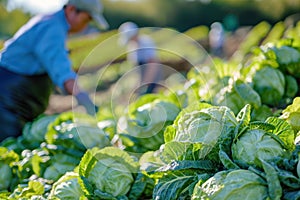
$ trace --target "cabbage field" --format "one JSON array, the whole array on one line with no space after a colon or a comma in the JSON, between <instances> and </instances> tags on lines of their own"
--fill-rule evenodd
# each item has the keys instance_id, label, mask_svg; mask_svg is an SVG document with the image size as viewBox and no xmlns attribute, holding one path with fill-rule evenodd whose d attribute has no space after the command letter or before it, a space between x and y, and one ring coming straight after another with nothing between
<instances>
[{"instance_id":1,"label":"cabbage field","mask_svg":"<svg viewBox=\"0 0 300 200\"><path fill-rule=\"evenodd\" d=\"M94 117L81 112L69 111L49 115L45 114L25 125L22 136L15 138L8 138L0 144L0 199L24 199L41 200L45 199L62 200L74 199L140 200L144 199L163 200L202 200L206 199L221 200L266 200L296 200L300 198L300 22L291 26L286 26L281 22L271 27L262 22L253 28L230 58L224 59L213 57L210 64L194 66L186 74L186 81L169 85L167 90L162 89L156 93L143 95L133 100L125 107L112 108L110 104L102 104Z\"/></svg>"}]
</instances>

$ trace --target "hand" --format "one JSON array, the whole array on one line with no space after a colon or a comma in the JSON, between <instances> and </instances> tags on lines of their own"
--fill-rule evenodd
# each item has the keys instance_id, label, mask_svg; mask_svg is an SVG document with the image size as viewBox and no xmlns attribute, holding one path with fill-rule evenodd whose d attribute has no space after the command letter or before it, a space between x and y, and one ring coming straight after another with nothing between
<instances>
[{"instance_id":1,"label":"hand","mask_svg":"<svg viewBox=\"0 0 300 200\"><path fill-rule=\"evenodd\" d=\"M86 110L89 115L96 115L94 114L98 112L98 107L95 105L94 104L91 100L89 96L86 92L80 92L74 97L76 97L78 104L84 106Z\"/></svg>"}]
</instances>

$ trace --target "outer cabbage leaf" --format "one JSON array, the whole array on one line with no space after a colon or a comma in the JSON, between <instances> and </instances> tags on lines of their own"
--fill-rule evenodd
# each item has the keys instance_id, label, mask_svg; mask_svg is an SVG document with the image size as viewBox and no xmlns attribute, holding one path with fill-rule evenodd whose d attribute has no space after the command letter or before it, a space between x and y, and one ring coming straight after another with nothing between
<instances>
[{"instance_id":1,"label":"outer cabbage leaf","mask_svg":"<svg viewBox=\"0 0 300 200\"><path fill-rule=\"evenodd\" d=\"M160 157L160 151L158 150L156 151L149 151L145 153L143 153L139 159L140 169L140 170L145 171L153 171L164 165L164 164Z\"/></svg>"},{"instance_id":2,"label":"outer cabbage leaf","mask_svg":"<svg viewBox=\"0 0 300 200\"><path fill-rule=\"evenodd\" d=\"M259 95L250 85L250 84L244 82L240 80L233 81L231 80L229 85L225 87L217 94L216 95L214 99L214 104L217 105L221 106L225 106L229 107L236 115L246 104L250 104L253 107L257 109L261 106L261 99Z\"/></svg>"},{"instance_id":3,"label":"outer cabbage leaf","mask_svg":"<svg viewBox=\"0 0 300 200\"><path fill-rule=\"evenodd\" d=\"M88 197L95 198L102 198L106 197L115 198L125 198L131 187L134 181L133 173L138 172L139 165L128 153L116 147L106 147L102 149L94 148L86 152L81 161L79 166L80 184L82 186L83 190Z\"/></svg>"},{"instance_id":4,"label":"outer cabbage leaf","mask_svg":"<svg viewBox=\"0 0 300 200\"><path fill-rule=\"evenodd\" d=\"M4 190L8 190L9 187L11 183L13 177L12 170L9 165L3 162L0 162L0 172L1 170L0 179L0 191Z\"/></svg>"},{"instance_id":5,"label":"outer cabbage leaf","mask_svg":"<svg viewBox=\"0 0 300 200\"><path fill-rule=\"evenodd\" d=\"M263 168L264 171L266 175L265 178L267 180L268 188L270 199L275 200L280 200L282 196L282 192L283 193L279 178L278 174L276 170L272 165L267 162L263 160L261 160L261 161Z\"/></svg>"},{"instance_id":6,"label":"outer cabbage leaf","mask_svg":"<svg viewBox=\"0 0 300 200\"><path fill-rule=\"evenodd\" d=\"M16 164L14 163L19 161L19 155L12 150L10 150L4 147L0 147L0 187L0 191L3 190L8 190L13 180L13 174L12 167Z\"/></svg>"},{"instance_id":7,"label":"outer cabbage leaf","mask_svg":"<svg viewBox=\"0 0 300 200\"><path fill-rule=\"evenodd\" d=\"M60 179L53 184L51 191L48 198L50 199L57 200L81 200L86 199L88 198L84 197L84 194L79 184L78 180L79 176L77 173L73 172L67 172L67 173L63 175Z\"/></svg>"},{"instance_id":8,"label":"outer cabbage leaf","mask_svg":"<svg viewBox=\"0 0 300 200\"><path fill-rule=\"evenodd\" d=\"M198 175L195 171L189 170L181 171L170 171L166 173L165 174L162 178L160 178L153 191L153 195L152 199L161 199L165 200L182 199L190 199L192 195L195 184L200 180L206 180L209 176L208 174L204 173L200 175Z\"/></svg>"},{"instance_id":9,"label":"outer cabbage leaf","mask_svg":"<svg viewBox=\"0 0 300 200\"><path fill-rule=\"evenodd\" d=\"M238 123L233 113L229 108L222 106L214 106L205 108L188 112L184 109L172 126L174 127L166 129L165 137L167 137L172 141L165 143L165 149L162 155L163 155L165 161L190 159L188 160L209 159L213 161L219 162L218 151L219 153L219 145L228 134L233 131L235 127Z\"/></svg>"},{"instance_id":10,"label":"outer cabbage leaf","mask_svg":"<svg viewBox=\"0 0 300 200\"><path fill-rule=\"evenodd\" d=\"M260 200L264 200L268 198L268 189L267 184L264 179L252 172L247 170L239 169L238 170L228 171L220 171L203 183L204 182L200 180L195 187L193 193L192 200L204 199L219 200L238 200L242 199L247 200L254 200L252 199Z\"/></svg>"},{"instance_id":11,"label":"outer cabbage leaf","mask_svg":"<svg viewBox=\"0 0 300 200\"><path fill-rule=\"evenodd\" d=\"M281 65L288 65L293 63L297 63L300 62L300 52L294 48L289 46L281 46L280 48L276 47L270 48L275 52L277 59L278 63Z\"/></svg>"},{"instance_id":12,"label":"outer cabbage leaf","mask_svg":"<svg viewBox=\"0 0 300 200\"><path fill-rule=\"evenodd\" d=\"M48 130L48 125L54 121L58 115L41 115L32 122L27 122L23 130L23 134L24 138L28 144L28 146L32 148L36 148L39 147L40 143L44 141L45 140L45 136Z\"/></svg>"},{"instance_id":13,"label":"outer cabbage leaf","mask_svg":"<svg viewBox=\"0 0 300 200\"><path fill-rule=\"evenodd\" d=\"M252 121L264 121L269 117L274 116L274 115L271 108L266 105L264 105L260 106L260 107L256 109L254 108L251 113L251 117Z\"/></svg>"},{"instance_id":14,"label":"outer cabbage leaf","mask_svg":"<svg viewBox=\"0 0 300 200\"><path fill-rule=\"evenodd\" d=\"M294 151L295 147L294 140L295 142L295 134L290 124L288 124L285 120L277 118L278 117L270 117L265 121L269 124L274 125L275 129L271 132L276 135L282 140L285 145L285 148L291 152Z\"/></svg>"},{"instance_id":15,"label":"outer cabbage leaf","mask_svg":"<svg viewBox=\"0 0 300 200\"><path fill-rule=\"evenodd\" d=\"M69 171L73 171L75 167L79 164L80 160L77 158L76 157L65 154L55 154L55 155L51 157L51 165L46 168L44 172L43 177L47 179L56 181L63 175L67 172Z\"/></svg>"},{"instance_id":16,"label":"outer cabbage leaf","mask_svg":"<svg viewBox=\"0 0 300 200\"><path fill-rule=\"evenodd\" d=\"M151 199L152 196L155 183L155 180L142 173L138 173L128 195L128 198L131 200L147 199Z\"/></svg>"},{"instance_id":17,"label":"outer cabbage leaf","mask_svg":"<svg viewBox=\"0 0 300 200\"><path fill-rule=\"evenodd\" d=\"M200 156L200 158L204 158L207 154L210 149L205 149L208 151L204 151L204 149L202 149L203 145L199 143L180 142L176 141L171 141L161 146L161 160L166 164L171 162L175 160L198 160ZM201 149L202 151L199 150Z\"/></svg>"},{"instance_id":18,"label":"outer cabbage leaf","mask_svg":"<svg viewBox=\"0 0 300 200\"><path fill-rule=\"evenodd\" d=\"M164 141L163 133L165 129L165 127L171 124L178 114L180 110L175 104L165 100L155 99L154 101L149 103L143 104L139 101L130 106L130 112L128 114L121 117L118 122L118 132L123 144L126 148L126 150L143 153L150 150L157 150Z\"/></svg>"},{"instance_id":19,"label":"outer cabbage leaf","mask_svg":"<svg viewBox=\"0 0 300 200\"><path fill-rule=\"evenodd\" d=\"M286 83L285 94L286 97L293 98L295 97L298 91L298 85L297 81L293 76L287 75L286 74L285 79Z\"/></svg>"},{"instance_id":20,"label":"outer cabbage leaf","mask_svg":"<svg viewBox=\"0 0 300 200\"><path fill-rule=\"evenodd\" d=\"M282 40L276 44L270 43L261 47L262 52L265 57L264 61L265 60L270 63L274 61L277 68L279 65L279 69L285 73L289 73L289 74L298 78L300 77L300 72L299 68L300 64L300 52L298 47L297 49L297 43L295 46L293 43L294 41L290 39L286 39L288 40Z\"/></svg>"},{"instance_id":21,"label":"outer cabbage leaf","mask_svg":"<svg viewBox=\"0 0 300 200\"><path fill-rule=\"evenodd\" d=\"M272 49L275 53L277 57L277 61L281 66L282 69L292 75L298 78L300 77L300 51L295 48L288 46L282 45L284 46L282 46L278 48L272 48Z\"/></svg>"},{"instance_id":22,"label":"outer cabbage leaf","mask_svg":"<svg viewBox=\"0 0 300 200\"><path fill-rule=\"evenodd\" d=\"M282 111L282 115L279 117L282 119L284 119L291 125L295 132L296 134L299 130L300 132L300 97L296 97L293 101L293 103L287 107L287 108Z\"/></svg>"},{"instance_id":23,"label":"outer cabbage leaf","mask_svg":"<svg viewBox=\"0 0 300 200\"><path fill-rule=\"evenodd\" d=\"M71 150L75 150L81 153L75 156L81 157L87 149L91 148L96 147L102 148L107 146L111 146L110 140L108 135L101 128L97 127L97 123L90 118L90 116L82 115L75 113L66 112L61 114L56 118L54 122L50 123L48 127L48 131L45 136L47 144L56 145Z\"/></svg>"},{"instance_id":24,"label":"outer cabbage leaf","mask_svg":"<svg viewBox=\"0 0 300 200\"><path fill-rule=\"evenodd\" d=\"M256 72L253 78L253 82L254 90L256 90L260 96L261 98L262 103L269 105L276 106L277 106L279 102L282 98L284 94L285 88L285 81L283 73L279 70L271 67L264 67Z\"/></svg>"},{"instance_id":25,"label":"outer cabbage leaf","mask_svg":"<svg viewBox=\"0 0 300 200\"><path fill-rule=\"evenodd\" d=\"M200 160L194 161L185 160L181 161L174 161L154 171L149 173L148 175L158 181L154 188L153 193L153 199L165 199L169 200L174 199L190 199L193 191L194 185L200 180L207 180L212 174L216 172L217 168L211 161L207 160Z\"/></svg>"},{"instance_id":26,"label":"outer cabbage leaf","mask_svg":"<svg viewBox=\"0 0 300 200\"><path fill-rule=\"evenodd\" d=\"M246 131L236 139L232 145L232 155L234 162L244 167L251 166L255 166L262 167L260 160L270 161L274 159L278 156L280 157L284 157L286 153L285 149L284 149L280 143L271 136L272 133L268 134L267 131L260 129L251 129Z\"/></svg>"},{"instance_id":27,"label":"outer cabbage leaf","mask_svg":"<svg viewBox=\"0 0 300 200\"><path fill-rule=\"evenodd\" d=\"M44 198L40 195L43 195L45 191L44 185L41 182L37 181L33 180L35 181L29 181L28 184L24 185L19 185L13 192L9 197L9 199L42 199Z\"/></svg>"},{"instance_id":28,"label":"outer cabbage leaf","mask_svg":"<svg viewBox=\"0 0 300 200\"><path fill-rule=\"evenodd\" d=\"M75 128L76 130L75 138L76 140L81 142L85 147L87 149L93 148L94 147L103 148L109 146L111 146L110 140L108 135L101 129L100 128L87 126L80 125Z\"/></svg>"}]
</instances>

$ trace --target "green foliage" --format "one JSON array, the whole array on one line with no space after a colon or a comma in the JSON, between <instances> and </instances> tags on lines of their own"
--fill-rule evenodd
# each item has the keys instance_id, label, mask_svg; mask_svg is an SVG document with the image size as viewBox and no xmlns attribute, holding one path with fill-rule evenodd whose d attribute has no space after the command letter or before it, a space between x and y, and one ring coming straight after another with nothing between
<instances>
[{"instance_id":1,"label":"green foliage","mask_svg":"<svg viewBox=\"0 0 300 200\"><path fill-rule=\"evenodd\" d=\"M252 50L252 48L259 45L261 40L266 36L269 31L271 27L269 23L265 21L262 21L253 27L248 33L246 37L243 41L239 46L238 50L236 51L234 55L231 59L236 62L241 62L246 55Z\"/></svg>"},{"instance_id":2,"label":"green foliage","mask_svg":"<svg viewBox=\"0 0 300 200\"><path fill-rule=\"evenodd\" d=\"M218 154L219 146L223 139L227 137L237 124L235 117L231 110L226 107L215 107L199 103L183 109L174 122L173 127L166 129L165 134L166 141L163 153L163 157L165 161L176 160L191 160L208 159L217 162L219 162Z\"/></svg>"},{"instance_id":3,"label":"green foliage","mask_svg":"<svg viewBox=\"0 0 300 200\"><path fill-rule=\"evenodd\" d=\"M23 186L18 186L9 197L9 199L35 199L33 198L39 199L43 199L44 189L44 187L42 183L38 181L29 181L29 183L27 185Z\"/></svg>"},{"instance_id":4,"label":"green foliage","mask_svg":"<svg viewBox=\"0 0 300 200\"><path fill-rule=\"evenodd\" d=\"M161 198L164 199L168 200L177 199L185 199L190 197L194 187L198 180L197 174L186 171L187 172L170 172L162 178L160 178L153 191L153 199Z\"/></svg>"},{"instance_id":5,"label":"green foliage","mask_svg":"<svg viewBox=\"0 0 300 200\"><path fill-rule=\"evenodd\" d=\"M28 122L23 129L24 143L26 143L30 148L34 149L39 147L41 142L42 142L45 140L45 136L48 131L48 125L52 122L54 121L57 116L58 115L48 115L50 116L45 115L41 115L32 122Z\"/></svg>"},{"instance_id":6,"label":"green foliage","mask_svg":"<svg viewBox=\"0 0 300 200\"><path fill-rule=\"evenodd\" d=\"M7 190L9 187L11 183L12 179L12 171L9 165L3 162L0 162L0 169L1 173L0 178L0 191L5 190Z\"/></svg>"},{"instance_id":7,"label":"green foliage","mask_svg":"<svg viewBox=\"0 0 300 200\"><path fill-rule=\"evenodd\" d=\"M295 38L283 38L273 43L267 43L262 46L247 46L254 51L247 51L238 65L234 60L213 59L213 65L198 66L190 71L187 76L187 85L180 80L179 87L170 87L171 93L149 94L132 101L126 109L119 105L112 109L111 102L102 104L99 112L96 117L70 112L66 112L52 116L43 116L26 125L22 136L8 139L1 143L0 152L0 191L0 199L115 199L119 200L160 199L300 199L299 162L300 142L299 115L299 97L294 97L299 93L297 85L298 79L287 67L296 67L299 61L299 40ZM190 44L185 50L186 41L174 31L168 32L160 31L148 31L163 47L168 47L168 43L173 42L169 47L187 55L194 61L197 53L184 52L192 49ZM299 24L285 32L276 34L276 30L283 30L280 23L270 31L265 42L278 38L297 35L299 31ZM277 97L268 93L269 102L277 102L271 106L262 101L265 92L259 92L262 87L270 87L281 94ZM105 38L111 37L110 33L83 41L91 50L98 40L108 48ZM225 88L230 88L225 105L213 105L212 97L219 101L222 97L216 94ZM117 77L127 71L112 69L105 78ZM109 55L102 60L84 62L93 67L95 63L113 59L114 55ZM81 49L81 41L74 38L73 49ZM186 32L196 38L198 28ZM158 138L146 137L158 131L161 131ZM121 116L126 132L120 133ZM114 38L110 51L117 46L117 38ZM247 41L262 43L255 38ZM206 87L211 97L202 90ZM235 92L235 97L228 95ZM265 71L265 74L256 75Z\"/></svg>"},{"instance_id":8,"label":"green foliage","mask_svg":"<svg viewBox=\"0 0 300 200\"><path fill-rule=\"evenodd\" d=\"M133 173L137 171L139 166L138 163L133 160L128 153L116 147L108 147L101 149L95 148L86 152L81 161L79 166L80 184L84 191L87 196L99 198L110 197L111 199L124 197L129 191L134 181Z\"/></svg>"},{"instance_id":9,"label":"green foliage","mask_svg":"<svg viewBox=\"0 0 300 200\"><path fill-rule=\"evenodd\" d=\"M280 142L276 140L269 134L267 134L267 131L260 129L251 129L246 131L238 137L232 145L232 155L234 162L238 163L242 166L248 166L252 165L254 166L261 167L260 159L264 160L269 161L273 159L278 156L285 157L285 151Z\"/></svg>"},{"instance_id":10,"label":"green foliage","mask_svg":"<svg viewBox=\"0 0 300 200\"><path fill-rule=\"evenodd\" d=\"M284 22L280 21L276 23L269 32L265 39L263 40L262 45L272 42L275 42L281 38L282 38L283 35L286 28Z\"/></svg>"},{"instance_id":11,"label":"green foliage","mask_svg":"<svg viewBox=\"0 0 300 200\"><path fill-rule=\"evenodd\" d=\"M299 89L296 78L292 77L294 76L286 75L285 78L285 83L286 81L285 88L285 96L289 98L294 98L296 96Z\"/></svg>"},{"instance_id":12,"label":"green foliage","mask_svg":"<svg viewBox=\"0 0 300 200\"><path fill-rule=\"evenodd\" d=\"M236 115L246 104L249 104L254 108L258 109L261 105L261 98L259 94L252 88L250 84L246 83L245 83L241 80L235 80L237 81L230 80L228 86L225 87L221 89L219 93L216 94L213 104L221 106L225 106L229 107Z\"/></svg>"},{"instance_id":13,"label":"green foliage","mask_svg":"<svg viewBox=\"0 0 300 200\"><path fill-rule=\"evenodd\" d=\"M295 142L294 144L295 138L295 134L290 124L284 120L280 119L276 117L269 117L268 119L267 117L266 123L273 125L276 128L271 132L276 135L284 142L285 146L285 148L291 152L295 149Z\"/></svg>"},{"instance_id":14,"label":"green foliage","mask_svg":"<svg viewBox=\"0 0 300 200\"><path fill-rule=\"evenodd\" d=\"M271 67L266 67L257 71L255 74L253 78L253 87L257 92L260 96L262 103L267 104L265 105L277 106L280 100L283 98L285 86L285 81L283 73L279 70Z\"/></svg>"},{"instance_id":15,"label":"green foliage","mask_svg":"<svg viewBox=\"0 0 300 200\"><path fill-rule=\"evenodd\" d=\"M282 187L281 187L278 175L274 167L267 162L263 160L261 160L263 168L266 174L266 178L268 185L268 191L270 198L270 199L279 200L281 199L282 193Z\"/></svg>"},{"instance_id":16,"label":"green foliage","mask_svg":"<svg viewBox=\"0 0 300 200\"><path fill-rule=\"evenodd\" d=\"M150 199L152 196L155 183L153 179L142 173L138 173L128 195L128 198L131 199Z\"/></svg>"},{"instance_id":17,"label":"green foliage","mask_svg":"<svg viewBox=\"0 0 300 200\"><path fill-rule=\"evenodd\" d=\"M77 199L77 200L81 199L80 200L86 199L84 198L84 194L80 186L78 181L79 177L78 173L72 172L68 172L61 176L60 179L53 184L51 191L49 195L49 199L58 200L62 199L69 200L73 200Z\"/></svg>"},{"instance_id":18,"label":"green foliage","mask_svg":"<svg viewBox=\"0 0 300 200\"><path fill-rule=\"evenodd\" d=\"M133 103L129 105L128 113L121 117L118 122L118 133L121 138L126 149L134 152L138 152L143 153L150 150L157 150L164 141L163 133L166 127L171 124L176 117L180 110L172 101L173 100L165 97L165 96L157 94L148 94L143 96Z\"/></svg>"},{"instance_id":19,"label":"green foliage","mask_svg":"<svg viewBox=\"0 0 300 200\"><path fill-rule=\"evenodd\" d=\"M268 188L265 180L256 174L250 171L241 169L240 170L226 171L220 171L203 183L202 180L196 185L193 194L192 198L193 200L206 198L204 199L223 200L233 200L244 199L248 200L255 199L259 199L263 200L268 198Z\"/></svg>"},{"instance_id":20,"label":"green foliage","mask_svg":"<svg viewBox=\"0 0 300 200\"><path fill-rule=\"evenodd\" d=\"M286 120L292 127L296 134L299 130L300 131L300 97L296 97L291 105L287 106L287 108L282 111L282 115L279 117Z\"/></svg>"},{"instance_id":21,"label":"green foliage","mask_svg":"<svg viewBox=\"0 0 300 200\"><path fill-rule=\"evenodd\" d=\"M184 32L185 35L190 37L194 40L196 41L200 41L207 38L208 37L209 29L207 26L196 26L198 27L194 27L189 29Z\"/></svg>"},{"instance_id":22,"label":"green foliage","mask_svg":"<svg viewBox=\"0 0 300 200\"><path fill-rule=\"evenodd\" d=\"M96 126L96 122L94 118L86 114L77 114L70 112L66 112L57 116L57 118L53 122L48 125L48 130L45 136L47 143L51 144L58 145L67 149L81 150L82 156L86 149L90 148L97 147L101 148L106 146L110 146L110 141L108 135L102 130Z\"/></svg>"},{"instance_id":23,"label":"green foliage","mask_svg":"<svg viewBox=\"0 0 300 200\"><path fill-rule=\"evenodd\" d=\"M50 165L44 170L43 177L46 179L56 181L67 172L70 171L71 171L78 165L80 161L78 158L65 154L56 154L51 157L51 165Z\"/></svg>"},{"instance_id":24,"label":"green foliage","mask_svg":"<svg viewBox=\"0 0 300 200\"><path fill-rule=\"evenodd\" d=\"M8 12L2 4L0 4L0 39L4 38L5 39L6 39L14 34L22 25L28 21L30 16L19 9ZM1 46L0 44L0 48L1 50Z\"/></svg>"}]
</instances>

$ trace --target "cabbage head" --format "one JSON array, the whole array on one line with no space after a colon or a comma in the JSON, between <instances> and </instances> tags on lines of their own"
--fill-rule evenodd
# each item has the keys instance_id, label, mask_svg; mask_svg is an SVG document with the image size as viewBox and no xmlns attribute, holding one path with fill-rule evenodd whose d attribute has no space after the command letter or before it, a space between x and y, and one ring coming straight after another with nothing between
<instances>
[{"instance_id":1,"label":"cabbage head","mask_svg":"<svg viewBox=\"0 0 300 200\"><path fill-rule=\"evenodd\" d=\"M80 142L88 149L95 147L103 148L111 145L110 142L109 136L101 129L97 127L93 127L87 126L79 125L75 127L76 131L75 135L75 139L79 142Z\"/></svg>"},{"instance_id":2,"label":"cabbage head","mask_svg":"<svg viewBox=\"0 0 300 200\"><path fill-rule=\"evenodd\" d=\"M88 117L84 115L75 114L68 112L66 112L61 114L56 118L54 122L50 123L48 127L48 131L45 136L47 144L59 145L68 149L73 149L85 152L85 150L90 148L97 147L102 148L111 145L109 137L102 129L98 128L96 124Z\"/></svg>"},{"instance_id":3,"label":"cabbage head","mask_svg":"<svg viewBox=\"0 0 300 200\"><path fill-rule=\"evenodd\" d=\"M297 49L297 43L294 47L292 42L287 40L288 41L283 40L277 44L270 43L266 45L261 47L263 55L264 55L264 59L272 62L275 63L274 67L277 67L286 74L289 74L295 77L299 78L300 76L300 67L299 69L300 63L300 52L298 47Z\"/></svg>"},{"instance_id":4,"label":"cabbage head","mask_svg":"<svg viewBox=\"0 0 300 200\"><path fill-rule=\"evenodd\" d=\"M176 104L166 99L159 98L155 96L151 95L147 95L133 103L129 107L129 112L123 116L118 120L118 133L126 150L136 152L143 153L150 150L155 150L159 149L160 145L164 143L164 138L163 134L165 127L173 123L175 119L180 111ZM154 98L153 101L148 102L151 97ZM145 98L149 96L149 99Z\"/></svg>"},{"instance_id":5,"label":"cabbage head","mask_svg":"<svg viewBox=\"0 0 300 200\"><path fill-rule=\"evenodd\" d=\"M285 156L286 152L281 143L272 136L273 133L269 133L265 130L261 129L249 129L239 136L239 137L232 145L232 155L234 162L243 166L252 166L262 167L260 160L270 161L277 157Z\"/></svg>"},{"instance_id":6,"label":"cabbage head","mask_svg":"<svg viewBox=\"0 0 300 200\"><path fill-rule=\"evenodd\" d=\"M287 75L286 74L285 79L286 83L285 94L286 97L293 98L295 97L297 93L299 88L298 89L298 84L296 79L293 76Z\"/></svg>"},{"instance_id":7,"label":"cabbage head","mask_svg":"<svg viewBox=\"0 0 300 200\"><path fill-rule=\"evenodd\" d=\"M134 173L138 172L139 166L138 162L134 160L128 153L116 147L106 147L102 149L95 148L88 150L83 157L80 163L79 167L80 183L86 195L92 198L108 199L125 198L131 187L134 181Z\"/></svg>"},{"instance_id":8,"label":"cabbage head","mask_svg":"<svg viewBox=\"0 0 300 200\"><path fill-rule=\"evenodd\" d=\"M32 122L30 122L26 123L24 128L23 129L23 135L25 140L31 148L35 148L39 147L40 143L44 141L45 140L45 136L48 130L48 125L54 121L56 119L57 115L41 115Z\"/></svg>"},{"instance_id":9,"label":"cabbage head","mask_svg":"<svg viewBox=\"0 0 300 200\"><path fill-rule=\"evenodd\" d=\"M246 82L239 80L235 80L237 81L230 80L228 85L220 90L216 95L213 103L214 105L225 106L229 107L234 113L234 114L238 114L238 113L246 104L250 104L251 106L255 108L259 108L261 105L261 99L259 95L250 85L251 84L245 83Z\"/></svg>"},{"instance_id":10,"label":"cabbage head","mask_svg":"<svg viewBox=\"0 0 300 200\"><path fill-rule=\"evenodd\" d=\"M219 162L218 154L220 142L232 132L237 124L237 121L232 111L228 107L222 106L213 106L203 103L198 103L188 107L181 112L176 119L173 125L168 127L164 133L165 139L164 151L168 161L175 160L183 160L188 158L183 155L194 154L192 160L196 160L206 158ZM172 152L176 153L177 155L172 155Z\"/></svg>"},{"instance_id":11,"label":"cabbage head","mask_svg":"<svg viewBox=\"0 0 300 200\"><path fill-rule=\"evenodd\" d=\"M195 186L192 197L192 200L200 200L204 199L217 200L242 200L240 199L247 200L263 200L268 199L268 187L266 181L255 173L248 170L238 169L239 170L227 171L220 171L203 183L200 180Z\"/></svg>"},{"instance_id":12,"label":"cabbage head","mask_svg":"<svg viewBox=\"0 0 300 200\"><path fill-rule=\"evenodd\" d=\"M300 51L295 48L288 46L282 45L284 46L278 47L274 47L271 49L275 52L277 60L277 61L281 66L284 70L285 70L290 74L294 76L299 78L300 76L300 68L299 70L300 64Z\"/></svg>"},{"instance_id":13,"label":"cabbage head","mask_svg":"<svg viewBox=\"0 0 300 200\"><path fill-rule=\"evenodd\" d=\"M271 49L275 52L277 59L278 63L281 65L288 65L293 63L297 63L300 62L300 52L296 49L292 47L283 45L285 46L278 47L272 47Z\"/></svg>"},{"instance_id":14,"label":"cabbage head","mask_svg":"<svg viewBox=\"0 0 300 200\"><path fill-rule=\"evenodd\" d=\"M47 167L44 172L43 175L44 178L50 180L56 181L63 175L67 172L70 171L74 170L74 168L78 165L80 161L76 156L72 156L67 154L58 153L58 154L53 155L50 160L51 162L50 166Z\"/></svg>"},{"instance_id":15,"label":"cabbage head","mask_svg":"<svg viewBox=\"0 0 300 200\"><path fill-rule=\"evenodd\" d=\"M196 110L190 113L186 113L178 120L176 126L177 132L174 138L175 141L186 142L201 143L214 146L217 141L218 137L222 134L222 131L228 131L227 127L228 128L236 125L237 123L234 115L229 108L224 106L214 107L203 109L198 111Z\"/></svg>"},{"instance_id":16,"label":"cabbage head","mask_svg":"<svg viewBox=\"0 0 300 200\"><path fill-rule=\"evenodd\" d=\"M253 86L255 91L260 95L262 103L265 104L273 106L277 106L279 102L282 98L285 92L285 79L283 74L280 70L270 67L264 67L256 72L253 78Z\"/></svg>"},{"instance_id":17,"label":"cabbage head","mask_svg":"<svg viewBox=\"0 0 300 200\"><path fill-rule=\"evenodd\" d=\"M63 175L60 179L53 184L49 197L49 199L58 200L81 200L88 199L84 197L84 194L79 184L78 180L79 176L78 173L72 172L67 172L67 173Z\"/></svg>"}]
</instances>

